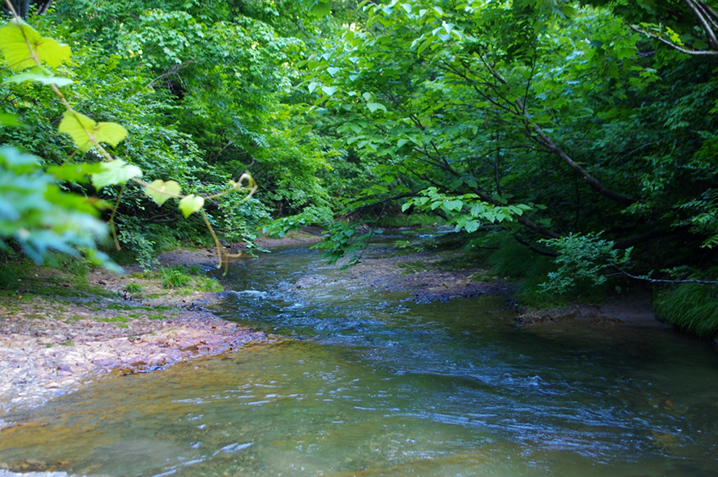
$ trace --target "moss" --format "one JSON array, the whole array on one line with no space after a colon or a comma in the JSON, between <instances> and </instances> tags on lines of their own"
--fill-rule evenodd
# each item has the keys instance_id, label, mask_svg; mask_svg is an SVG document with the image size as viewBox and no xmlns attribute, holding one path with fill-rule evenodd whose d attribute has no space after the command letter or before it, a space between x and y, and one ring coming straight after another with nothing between
<instances>
[{"instance_id":1,"label":"moss","mask_svg":"<svg viewBox=\"0 0 718 477\"><path fill-rule=\"evenodd\" d=\"M115 322L125 323L129 321L129 317L120 315L119 315L109 318L96 318L95 321L102 322L110 323Z\"/></svg>"},{"instance_id":2,"label":"moss","mask_svg":"<svg viewBox=\"0 0 718 477\"><path fill-rule=\"evenodd\" d=\"M223 287L217 280L207 277L197 277L194 279L195 291L219 292L223 291Z\"/></svg>"},{"instance_id":3,"label":"moss","mask_svg":"<svg viewBox=\"0 0 718 477\"><path fill-rule=\"evenodd\" d=\"M691 283L678 285L669 289L659 292L654 300L654 307L658 317L686 332L702 337L712 337L718 335L718 286Z\"/></svg>"}]
</instances>

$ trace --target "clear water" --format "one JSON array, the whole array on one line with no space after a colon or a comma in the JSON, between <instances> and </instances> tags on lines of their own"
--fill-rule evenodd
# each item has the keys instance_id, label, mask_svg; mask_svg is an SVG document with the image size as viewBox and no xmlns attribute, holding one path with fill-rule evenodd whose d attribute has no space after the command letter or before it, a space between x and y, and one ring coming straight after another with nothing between
<instances>
[{"instance_id":1,"label":"clear water","mask_svg":"<svg viewBox=\"0 0 718 477\"><path fill-rule=\"evenodd\" d=\"M352 475L501 476L718 476L718 356L705 344L662 329L568 326L516 330L511 323L512 312L501 298L488 297L422 305L403 300L405 296L352 288L340 278L356 272L324 266L315 251L290 249L233 265L226 286L236 291L214 312L265 331L289 335L296 340L272 346L250 346L234 357L181 365L162 372L106 380L58 399L26 415L16 416L24 425L0 432L0 462L11 464L29 459L56 464L57 469L80 475L275 476Z\"/></svg>"}]
</instances>

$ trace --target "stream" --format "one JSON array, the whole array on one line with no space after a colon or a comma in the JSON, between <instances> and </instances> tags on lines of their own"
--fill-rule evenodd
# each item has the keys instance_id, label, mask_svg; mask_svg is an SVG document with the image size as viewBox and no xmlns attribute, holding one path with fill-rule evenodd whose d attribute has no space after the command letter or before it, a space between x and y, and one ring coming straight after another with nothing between
<instances>
[{"instance_id":1,"label":"stream","mask_svg":"<svg viewBox=\"0 0 718 477\"><path fill-rule=\"evenodd\" d=\"M58 469L74 475L117 476L354 476L718 476L718 356L707 344L665 329L620 326L562 325L516 329L505 298L492 296L419 304L407 299L410 294L381 292L370 287L351 287L342 278L355 272L325 265L316 251L294 247L232 264L224 282L229 298L210 310L223 318L293 339L272 345L250 345L236 355L183 364L161 372L102 380L15 418L25 425L4 431L0 440L0 463L13 464L27 459L57 464Z\"/></svg>"}]
</instances>

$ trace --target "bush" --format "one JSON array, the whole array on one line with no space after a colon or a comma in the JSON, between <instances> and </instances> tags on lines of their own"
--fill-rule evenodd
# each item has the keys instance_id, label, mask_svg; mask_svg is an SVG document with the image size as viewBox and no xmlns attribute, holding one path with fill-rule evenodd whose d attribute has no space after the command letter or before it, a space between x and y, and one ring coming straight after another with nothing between
<instances>
[{"instance_id":1,"label":"bush","mask_svg":"<svg viewBox=\"0 0 718 477\"><path fill-rule=\"evenodd\" d=\"M497 232L471 240L466 248L483 256L486 262L490 266L492 274L505 278L516 280L515 297L522 305L539 308L549 308L563 306L577 301L594 302L604 301L609 288L606 283L597 285L591 280L580 279L572 282L571 286L558 293L554 290L548 290L542 285L554 274L559 270L559 266L552 257L538 254L516 240L511 233Z\"/></svg>"}]
</instances>

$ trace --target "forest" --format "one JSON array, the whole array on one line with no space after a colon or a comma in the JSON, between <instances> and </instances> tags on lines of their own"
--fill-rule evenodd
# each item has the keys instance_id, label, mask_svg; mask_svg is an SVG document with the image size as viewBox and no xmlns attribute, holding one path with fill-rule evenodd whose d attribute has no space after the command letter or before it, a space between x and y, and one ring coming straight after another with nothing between
<instances>
[{"instance_id":1,"label":"forest","mask_svg":"<svg viewBox=\"0 0 718 477\"><path fill-rule=\"evenodd\" d=\"M652 286L653 305L659 317L691 333L709 338L718 334L718 74L718 13L712 3L696 0L374 0L233 0L222 3L204 0L15 0L5 3L0 43L4 64L0 86L0 251L7 260L25 256L39 266L58 253L116 270L120 249L149 270L160 252L185 244L215 247L219 266L234 256L225 245L240 243L252 254L258 233L281 235L296 227L316 225L328 232L319 247L331 262L345 256L357 263L368 240L386 226L444 225L459 233L466 253L481 253L498 273L518 281L518 299L528 302L599 297L636 286Z\"/></svg>"}]
</instances>

